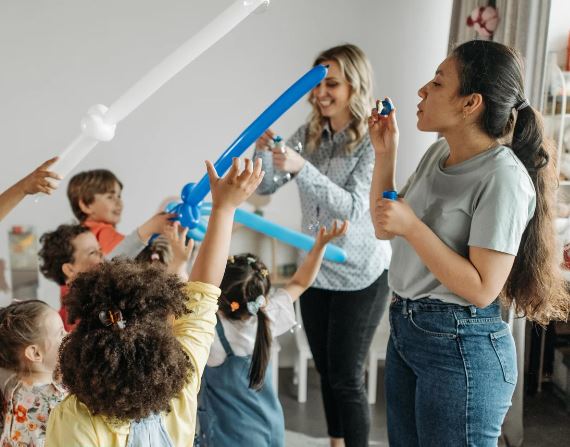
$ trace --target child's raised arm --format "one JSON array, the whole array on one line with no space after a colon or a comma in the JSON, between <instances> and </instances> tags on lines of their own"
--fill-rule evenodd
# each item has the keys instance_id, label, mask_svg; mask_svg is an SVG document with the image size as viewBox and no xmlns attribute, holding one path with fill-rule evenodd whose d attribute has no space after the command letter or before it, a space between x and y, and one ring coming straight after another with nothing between
<instances>
[{"instance_id":1,"label":"child's raised arm","mask_svg":"<svg viewBox=\"0 0 570 447\"><path fill-rule=\"evenodd\" d=\"M332 240L345 234L348 230L349 222L345 220L342 225L338 225L337 221L334 222L330 231L326 231L326 227L322 226L317 235L315 243L310 251L291 279L284 288L289 294L294 301L299 298L302 293L313 283L320 269L325 251L326 244Z\"/></svg>"},{"instance_id":2,"label":"child's raised arm","mask_svg":"<svg viewBox=\"0 0 570 447\"><path fill-rule=\"evenodd\" d=\"M0 195L0 221L27 195L31 195L41 192L46 194L50 194L56 189L57 185L55 182L50 182L50 178L57 180L62 180L58 174L46 170L57 160L56 156L41 165L32 172L9 188Z\"/></svg>"},{"instance_id":3,"label":"child's raised arm","mask_svg":"<svg viewBox=\"0 0 570 447\"><path fill-rule=\"evenodd\" d=\"M212 209L205 237L191 272L190 280L203 282L219 286L223 277L229 252L230 241L235 209L253 193L263 178L264 173L261 168L261 160L256 160L254 164L250 159L245 159L244 169L240 172L239 159L234 158L230 169L225 177L219 178L212 163L206 162L210 183L212 198Z\"/></svg>"}]
</instances>

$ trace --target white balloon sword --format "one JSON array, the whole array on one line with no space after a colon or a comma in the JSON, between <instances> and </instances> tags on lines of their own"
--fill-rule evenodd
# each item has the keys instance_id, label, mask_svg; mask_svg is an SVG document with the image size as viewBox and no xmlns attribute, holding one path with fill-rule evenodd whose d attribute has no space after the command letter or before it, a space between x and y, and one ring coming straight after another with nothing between
<instances>
[{"instance_id":1,"label":"white balloon sword","mask_svg":"<svg viewBox=\"0 0 570 447\"><path fill-rule=\"evenodd\" d=\"M151 70L112 104L109 108L99 104L89 108L86 115L81 121L81 133L66 147L50 170L58 174L63 178L100 142L106 142L113 139L117 124L124 119L162 86L210 47L223 37L260 6L269 4L269 0L237 0L196 34Z\"/></svg>"}]
</instances>

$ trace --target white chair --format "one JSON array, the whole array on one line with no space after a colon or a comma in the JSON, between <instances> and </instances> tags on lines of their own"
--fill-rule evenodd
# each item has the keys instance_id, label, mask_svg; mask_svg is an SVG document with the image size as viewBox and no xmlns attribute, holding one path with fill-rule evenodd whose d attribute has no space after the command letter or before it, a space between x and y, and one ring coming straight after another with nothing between
<instances>
[{"instance_id":1,"label":"white chair","mask_svg":"<svg viewBox=\"0 0 570 447\"><path fill-rule=\"evenodd\" d=\"M307 384L308 360L313 358L304 329L302 326L302 319L300 309L300 303L298 299L295 303L295 314L298 325L294 332L295 340L298 352L297 358L295 362L295 370L294 379L297 383L298 392L297 401L300 403L305 403L307 399Z\"/></svg>"},{"instance_id":2,"label":"white chair","mask_svg":"<svg viewBox=\"0 0 570 447\"><path fill-rule=\"evenodd\" d=\"M390 331L389 329L388 308L386 307L384 314L376 332L370 348L368 359L368 401L372 406L376 401L378 360L385 360L387 344ZM299 324L294 333L298 352L295 367L294 381L297 385L298 391L297 402L304 403L307 399L307 384L308 360L312 359L312 355L304 329L302 326L302 320L299 301L295 301L295 308L296 319Z\"/></svg>"}]
</instances>

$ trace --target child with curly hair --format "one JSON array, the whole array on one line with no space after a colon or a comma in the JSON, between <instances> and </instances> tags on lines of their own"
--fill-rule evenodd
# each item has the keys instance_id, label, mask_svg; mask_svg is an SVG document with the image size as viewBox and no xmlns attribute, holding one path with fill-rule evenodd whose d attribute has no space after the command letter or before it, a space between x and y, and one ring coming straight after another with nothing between
<instances>
[{"instance_id":1,"label":"child with curly hair","mask_svg":"<svg viewBox=\"0 0 570 447\"><path fill-rule=\"evenodd\" d=\"M66 333L58 313L45 303L38 300L16 302L0 309L0 446L5 447L43 447L48 417L51 411L66 395L64 389L54 375L56 369L58 350L62 340Z\"/></svg>"},{"instance_id":2,"label":"child with curly hair","mask_svg":"<svg viewBox=\"0 0 570 447\"><path fill-rule=\"evenodd\" d=\"M93 233L86 227L76 224L62 224L54 231L44 233L40 238L41 248L38 254L40 261L40 270L45 277L54 281L62 288L61 305L59 312L64 324L66 331L72 331L73 325L68 319L65 298L68 284L79 274L103 262L103 255L98 242Z\"/></svg>"},{"instance_id":3,"label":"child with curly hair","mask_svg":"<svg viewBox=\"0 0 570 447\"><path fill-rule=\"evenodd\" d=\"M186 263L192 248L185 245L186 231L178 235L177 226L167 231L173 250L173 260L167 268L126 260L113 260L78 276L71 285L68 301L70 315L80 320L75 330L65 339L60 351L60 365L63 382L71 393L50 415L47 432L47 446L161 447L188 446L193 442L197 405L197 396L203 372L214 336L220 284L222 279L228 254L235 208L251 195L262 179L261 163L246 160L244 170L240 174L239 161L235 159L227 175L220 180L211 162L207 164L211 187L213 206L208 229L187 283Z\"/></svg>"},{"instance_id":4,"label":"child with curly hair","mask_svg":"<svg viewBox=\"0 0 570 447\"><path fill-rule=\"evenodd\" d=\"M271 375L268 367L270 356L272 339L290 329L295 323L294 301L313 283L319 271L327 242L344 235L348 228L348 220L339 226L335 220L330 232L324 227L320 228L313 247L291 279L284 287L270 293L271 286L268 269L256 256L248 253L229 258L221 285L220 308L217 315L216 335L205 370L199 408L200 432L198 444L202 447L211 446L265 446L280 447L284 445L284 420L282 408L271 382Z\"/></svg>"}]
</instances>

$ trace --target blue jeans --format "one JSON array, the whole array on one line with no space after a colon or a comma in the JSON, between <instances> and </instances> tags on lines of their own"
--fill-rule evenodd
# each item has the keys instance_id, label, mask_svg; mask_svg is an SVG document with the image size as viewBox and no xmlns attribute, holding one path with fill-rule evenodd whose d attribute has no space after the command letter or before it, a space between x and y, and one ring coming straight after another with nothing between
<instances>
[{"instance_id":1,"label":"blue jeans","mask_svg":"<svg viewBox=\"0 0 570 447\"><path fill-rule=\"evenodd\" d=\"M516 359L514 341L508 326L501 318L500 305L496 302L483 309L472 306L460 306L426 298L414 301L395 296L390 307L391 336L388 345L385 376L385 387L387 402L388 435L391 447L450 447L473 446L479 447L496 446L504 418L510 405L517 378Z\"/></svg>"}]
</instances>

